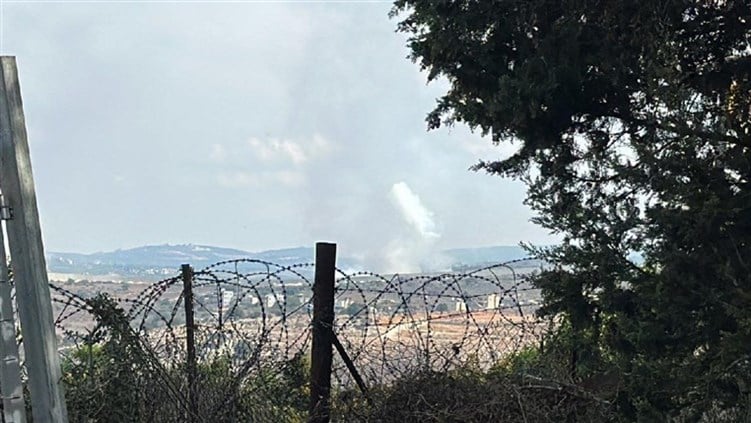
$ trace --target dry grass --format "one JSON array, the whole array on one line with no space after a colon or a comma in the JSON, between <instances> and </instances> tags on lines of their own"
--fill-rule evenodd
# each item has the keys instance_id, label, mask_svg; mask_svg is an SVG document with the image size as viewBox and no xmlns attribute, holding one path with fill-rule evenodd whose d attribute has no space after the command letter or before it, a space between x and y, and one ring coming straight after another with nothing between
<instances>
[{"instance_id":1,"label":"dry grass","mask_svg":"<svg viewBox=\"0 0 751 423\"><path fill-rule=\"evenodd\" d=\"M514 375L501 371L482 372L468 367L447 372L418 372L398 380L390 386L377 388L370 393L371 404L350 393L342 394L335 403L335 411L339 421L356 422L457 422L596 422L611 421L613 417L610 403L575 386L519 375Z\"/></svg>"}]
</instances>

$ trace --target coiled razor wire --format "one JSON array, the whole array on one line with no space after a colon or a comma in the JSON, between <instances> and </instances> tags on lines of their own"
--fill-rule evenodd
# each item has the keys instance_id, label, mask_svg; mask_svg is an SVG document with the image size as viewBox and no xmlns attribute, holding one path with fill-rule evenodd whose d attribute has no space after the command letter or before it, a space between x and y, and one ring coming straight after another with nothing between
<instances>
[{"instance_id":1,"label":"coiled razor wire","mask_svg":"<svg viewBox=\"0 0 751 423\"><path fill-rule=\"evenodd\" d=\"M338 269L337 302L346 313L338 313L335 322L335 331L364 379L374 384L396 379L417 369L442 371L469 364L486 370L505 356L526 347L539 344L550 328L550 321L537 318L535 314L540 296L540 291L529 283L530 272L519 274L517 268L534 263L529 260L517 260L463 273L447 273L431 275L393 275L389 277L370 272L345 273ZM340 384L352 385L353 381L341 362L336 364L335 374Z\"/></svg>"},{"instance_id":2,"label":"coiled razor wire","mask_svg":"<svg viewBox=\"0 0 751 423\"><path fill-rule=\"evenodd\" d=\"M471 363L486 368L524 347L537 345L550 329L550 321L538 319L534 313L541 293L528 281L538 262L527 260L517 260L462 273L407 275L384 275L371 272L345 272L337 268L334 332L367 385L387 383L415 369L446 370ZM203 375L196 383L200 419L217 422L229 413L245 421L266 421L264 416L305 412L304 387L295 398L279 398L280 380L306 366L311 341L313 264L306 263L284 266L257 259L226 260L194 272L192 287L194 303L196 359ZM176 276L154 283L134 296L111 296L127 323L130 338L143 366L147 368L137 394L139 413L161 421L184 421L189 410L185 374L186 350L185 309L182 277ZM91 298L85 298L68 287L51 285L61 353L69 371L77 370L89 384L114 382L95 380L90 360L80 360L81 351L108 338ZM333 376L338 390L354 389L356 383L340 358L335 360ZM224 382L216 381L220 372ZM244 398L254 397L249 404Z\"/></svg>"}]
</instances>

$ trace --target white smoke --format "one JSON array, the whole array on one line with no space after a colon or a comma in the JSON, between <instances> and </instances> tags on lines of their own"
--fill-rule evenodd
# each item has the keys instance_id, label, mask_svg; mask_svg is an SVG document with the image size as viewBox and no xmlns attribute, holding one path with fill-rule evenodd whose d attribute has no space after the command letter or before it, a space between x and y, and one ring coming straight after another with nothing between
<instances>
[{"instance_id":1,"label":"white smoke","mask_svg":"<svg viewBox=\"0 0 751 423\"><path fill-rule=\"evenodd\" d=\"M402 181L394 184L391 189L391 198L401 213L404 220L418 232L423 238L430 239L436 239L441 237L436 231L436 227L433 213L424 206L419 198L410 188L406 183Z\"/></svg>"},{"instance_id":2,"label":"white smoke","mask_svg":"<svg viewBox=\"0 0 751 423\"><path fill-rule=\"evenodd\" d=\"M414 193L404 181L393 184L390 193L390 198L392 202L399 211L404 221L410 229L410 231L393 240L387 245L383 255L386 261L387 271L392 272L417 272L430 270L434 266L437 255L435 247L441 235L437 231L433 213L423 205L418 195Z\"/></svg>"}]
</instances>

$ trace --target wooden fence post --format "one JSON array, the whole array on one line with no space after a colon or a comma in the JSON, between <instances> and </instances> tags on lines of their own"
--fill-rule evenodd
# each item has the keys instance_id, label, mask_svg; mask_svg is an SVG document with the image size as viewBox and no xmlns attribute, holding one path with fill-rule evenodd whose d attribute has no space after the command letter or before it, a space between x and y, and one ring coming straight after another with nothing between
<instances>
[{"instance_id":1,"label":"wooden fence post","mask_svg":"<svg viewBox=\"0 0 751 423\"><path fill-rule=\"evenodd\" d=\"M334 301L336 250L336 244L318 242L316 246L315 269L313 292L312 352L311 361L311 379L309 413L308 423L328 423L330 419L330 405L331 377L333 353L332 348L333 341Z\"/></svg>"},{"instance_id":2,"label":"wooden fence post","mask_svg":"<svg viewBox=\"0 0 751 423\"><path fill-rule=\"evenodd\" d=\"M185 314L186 340L186 353L187 351L186 365L188 388L188 402L189 406L188 415L188 422L194 422L197 416L196 389L196 353L195 344L194 305L192 288L193 282L193 269L188 263L181 266L182 277L184 288L183 295Z\"/></svg>"},{"instance_id":3,"label":"wooden fence post","mask_svg":"<svg viewBox=\"0 0 751 423\"><path fill-rule=\"evenodd\" d=\"M30 158L16 62L13 56L2 56L0 60L0 188L14 214L13 219L7 221L8 238L13 269L26 363L29 379L33 420L40 422L63 423L68 421L61 374L46 265Z\"/></svg>"}]
</instances>

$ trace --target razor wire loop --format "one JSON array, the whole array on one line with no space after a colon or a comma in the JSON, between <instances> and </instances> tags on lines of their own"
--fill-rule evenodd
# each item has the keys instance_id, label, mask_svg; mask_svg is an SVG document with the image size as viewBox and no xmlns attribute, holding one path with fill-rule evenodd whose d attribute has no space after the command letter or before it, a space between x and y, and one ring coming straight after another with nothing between
<instances>
[{"instance_id":1,"label":"razor wire loop","mask_svg":"<svg viewBox=\"0 0 751 423\"><path fill-rule=\"evenodd\" d=\"M539 290L529 283L529 274L518 269L533 262L525 258L462 273L445 273L429 275L384 275L368 271L348 272L336 268L335 296L338 304L332 331L340 354L334 359L333 380L339 390L360 390L367 400L367 386L395 380L414 367L445 370L475 361L487 367L523 347L537 344L550 327L550 321L538 319L533 313ZM264 390L263 380L287 369L291 359L305 357L310 348L312 326L312 262L284 265L257 259L240 259L219 262L193 272L193 286L197 361L204 367L223 357L227 359L233 385L218 392L197 384L201 418L208 419L220 415L239 399L240 386L249 386L247 393ZM131 339L153 378L144 395L172 398L177 414L183 416L188 402L180 374L185 357L184 326L181 322L184 298L181 276L176 275L151 284L135 296L112 296L129 324ZM68 288L50 284L56 316L55 324L62 339L61 352L65 355L95 341L96 319L90 300ZM355 311L344 304L356 304L361 307Z\"/></svg>"}]
</instances>

